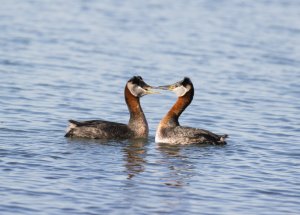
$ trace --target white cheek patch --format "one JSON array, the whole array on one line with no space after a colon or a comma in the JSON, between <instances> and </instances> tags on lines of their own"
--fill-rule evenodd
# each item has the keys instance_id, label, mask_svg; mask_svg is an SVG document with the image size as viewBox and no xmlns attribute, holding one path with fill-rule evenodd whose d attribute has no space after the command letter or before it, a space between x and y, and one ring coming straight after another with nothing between
<instances>
[{"instance_id":1,"label":"white cheek patch","mask_svg":"<svg viewBox=\"0 0 300 215\"><path fill-rule=\"evenodd\" d=\"M132 95L134 95L136 97L140 97L144 95L145 90L139 86L131 83L128 83L127 86Z\"/></svg>"},{"instance_id":2,"label":"white cheek patch","mask_svg":"<svg viewBox=\"0 0 300 215\"><path fill-rule=\"evenodd\" d=\"M187 91L188 93L189 89L184 87L185 86L181 86L176 88L172 91L176 93L175 94L179 97L184 96L186 93Z\"/></svg>"}]
</instances>

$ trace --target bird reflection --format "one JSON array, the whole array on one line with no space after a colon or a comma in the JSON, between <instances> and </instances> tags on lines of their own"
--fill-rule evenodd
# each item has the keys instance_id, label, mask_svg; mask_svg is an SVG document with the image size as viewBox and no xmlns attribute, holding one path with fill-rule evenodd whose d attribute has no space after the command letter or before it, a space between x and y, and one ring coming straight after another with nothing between
<instances>
[{"instance_id":1,"label":"bird reflection","mask_svg":"<svg viewBox=\"0 0 300 215\"><path fill-rule=\"evenodd\" d=\"M188 157L184 156L181 152L182 148L183 147L178 145L158 144L158 149L161 153L163 155L163 159L161 162L166 166L168 166L168 170L169 170L163 178L163 183L168 186L173 187L181 187L188 184L188 180L193 176L193 170L194 168L192 164L189 160Z\"/></svg>"},{"instance_id":2,"label":"bird reflection","mask_svg":"<svg viewBox=\"0 0 300 215\"><path fill-rule=\"evenodd\" d=\"M168 157L181 157L180 152L181 147L178 145L173 145L160 143L156 146L158 146L158 150L164 155Z\"/></svg>"},{"instance_id":3,"label":"bird reflection","mask_svg":"<svg viewBox=\"0 0 300 215\"><path fill-rule=\"evenodd\" d=\"M146 164L145 158L146 154L146 150L145 146L148 140L146 139L135 139L133 140L129 140L129 142L128 146L124 148L125 162L126 160L125 165L128 176L127 178L130 179L134 177L136 175L144 171L145 169L145 162Z\"/></svg>"}]
</instances>

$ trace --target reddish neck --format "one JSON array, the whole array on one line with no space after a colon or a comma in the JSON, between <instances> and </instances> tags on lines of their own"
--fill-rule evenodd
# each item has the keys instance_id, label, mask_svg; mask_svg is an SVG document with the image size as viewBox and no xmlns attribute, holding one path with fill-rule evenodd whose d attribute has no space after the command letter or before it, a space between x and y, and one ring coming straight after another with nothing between
<instances>
[{"instance_id":1,"label":"reddish neck","mask_svg":"<svg viewBox=\"0 0 300 215\"><path fill-rule=\"evenodd\" d=\"M187 108L192 101L193 99L194 92L194 88L192 87L184 96L178 97L178 98L176 102L164 117L161 121L160 124L161 126L172 127L178 126L180 125L178 120L183 111Z\"/></svg>"},{"instance_id":2,"label":"reddish neck","mask_svg":"<svg viewBox=\"0 0 300 215\"><path fill-rule=\"evenodd\" d=\"M136 134L138 136L147 136L148 134L148 124L144 114L141 106L139 97L136 97L132 95L127 86L125 86L124 95L125 93L125 99L128 109L130 113L130 117L128 125Z\"/></svg>"}]
</instances>

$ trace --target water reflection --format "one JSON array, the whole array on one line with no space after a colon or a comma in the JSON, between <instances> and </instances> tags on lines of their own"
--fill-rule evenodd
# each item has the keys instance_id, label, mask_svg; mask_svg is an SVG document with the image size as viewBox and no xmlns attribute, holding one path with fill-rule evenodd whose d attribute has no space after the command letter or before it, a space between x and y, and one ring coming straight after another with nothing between
<instances>
[{"instance_id":1,"label":"water reflection","mask_svg":"<svg viewBox=\"0 0 300 215\"><path fill-rule=\"evenodd\" d=\"M162 180L165 185L173 187L181 187L189 184L189 181L194 174L194 166L190 159L182 153L182 146L175 145L159 144L158 143L157 148L163 156L162 160L159 162L162 163L169 168Z\"/></svg>"},{"instance_id":2,"label":"water reflection","mask_svg":"<svg viewBox=\"0 0 300 215\"><path fill-rule=\"evenodd\" d=\"M127 178L130 179L134 177L136 175L144 171L145 170L145 166L146 160L145 162L146 153L146 149L145 145L147 144L148 140L146 139L137 139L133 140L129 140L129 144L124 148L124 157L126 170L128 175Z\"/></svg>"},{"instance_id":3,"label":"water reflection","mask_svg":"<svg viewBox=\"0 0 300 215\"><path fill-rule=\"evenodd\" d=\"M164 156L169 157L182 157L182 155L180 153L181 147L178 145L172 145L160 143L157 146L158 149Z\"/></svg>"}]
</instances>

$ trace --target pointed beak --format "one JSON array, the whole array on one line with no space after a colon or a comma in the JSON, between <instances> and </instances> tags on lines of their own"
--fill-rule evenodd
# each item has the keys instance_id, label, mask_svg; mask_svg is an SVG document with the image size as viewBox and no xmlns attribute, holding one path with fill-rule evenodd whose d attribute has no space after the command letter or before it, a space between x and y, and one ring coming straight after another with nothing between
<instances>
[{"instance_id":1,"label":"pointed beak","mask_svg":"<svg viewBox=\"0 0 300 215\"><path fill-rule=\"evenodd\" d=\"M170 84L172 85L169 85L159 86L154 89L168 90L171 91L175 89L176 87L176 85L174 84Z\"/></svg>"},{"instance_id":2,"label":"pointed beak","mask_svg":"<svg viewBox=\"0 0 300 215\"><path fill-rule=\"evenodd\" d=\"M158 89L159 88L152 86L148 85L144 87L143 87L145 91L145 94L160 94L160 92L152 90L154 89Z\"/></svg>"}]
</instances>

